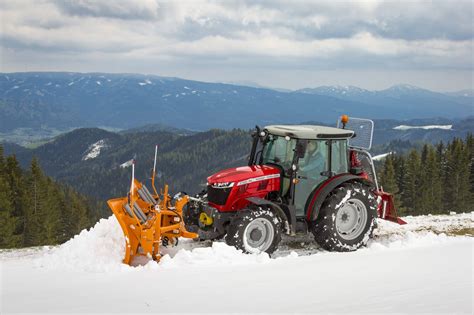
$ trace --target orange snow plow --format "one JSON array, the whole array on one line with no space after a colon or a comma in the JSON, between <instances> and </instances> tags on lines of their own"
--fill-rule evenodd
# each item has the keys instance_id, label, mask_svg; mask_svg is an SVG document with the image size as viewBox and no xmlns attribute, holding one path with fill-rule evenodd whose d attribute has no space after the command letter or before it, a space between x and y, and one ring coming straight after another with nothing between
<instances>
[{"instance_id":1,"label":"orange snow plow","mask_svg":"<svg viewBox=\"0 0 474 315\"><path fill-rule=\"evenodd\" d=\"M176 244L179 237L192 238L198 237L198 235L187 231L184 223L182 214L183 208L189 201L189 197L185 195L180 195L173 198L168 194L168 185L165 185L161 195L157 193L154 183L156 163L156 152L157 148L155 148L155 162L152 177L153 194L149 191L147 187L134 178L134 162L132 162L132 182L129 194L125 197L107 200L107 202L118 221L124 233L126 242L124 263L131 264L135 256L145 256L157 261L161 259L160 250L160 245Z\"/></svg>"}]
</instances>

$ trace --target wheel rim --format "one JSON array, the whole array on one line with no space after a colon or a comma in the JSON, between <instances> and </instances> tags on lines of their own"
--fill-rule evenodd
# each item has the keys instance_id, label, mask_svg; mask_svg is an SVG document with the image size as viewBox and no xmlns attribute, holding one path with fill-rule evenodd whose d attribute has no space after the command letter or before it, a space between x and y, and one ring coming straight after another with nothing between
<instances>
[{"instance_id":1,"label":"wheel rim","mask_svg":"<svg viewBox=\"0 0 474 315\"><path fill-rule=\"evenodd\" d=\"M248 224L244 232L244 244L246 249L250 252L263 252L267 250L271 245L273 241L275 232L273 227L271 223L268 219L264 218L256 218Z\"/></svg>"},{"instance_id":2,"label":"wheel rim","mask_svg":"<svg viewBox=\"0 0 474 315\"><path fill-rule=\"evenodd\" d=\"M356 238L361 234L365 227L367 222L367 211L366 207L363 202L357 199L349 199L338 211L336 217L336 228L339 234L343 239L348 240L352 240Z\"/></svg>"}]
</instances>

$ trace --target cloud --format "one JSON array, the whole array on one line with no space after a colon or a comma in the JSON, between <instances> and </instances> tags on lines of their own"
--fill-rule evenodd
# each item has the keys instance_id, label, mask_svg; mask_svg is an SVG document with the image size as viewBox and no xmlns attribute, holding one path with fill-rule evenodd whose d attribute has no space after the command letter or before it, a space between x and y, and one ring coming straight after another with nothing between
<instances>
[{"instance_id":1,"label":"cloud","mask_svg":"<svg viewBox=\"0 0 474 315\"><path fill-rule=\"evenodd\" d=\"M408 2L378 1L343 2L335 1L227 1L189 1L121 0L117 1L69 0L47 0L27 1L3 0L0 4L2 24L1 34L2 68L15 70L21 57L31 63L31 67L44 69L56 56L64 70L77 70L74 62L70 61L70 68L66 69L68 60L81 60L85 67L99 64L100 68L92 71L108 71L120 63L126 72L134 72L147 67L156 69L174 67L177 75L200 71L203 64L217 74L219 69L248 68L251 78L259 68L281 70L305 67L309 70L369 69L452 70L473 71L473 7L471 1L412 1Z\"/></svg>"},{"instance_id":2,"label":"cloud","mask_svg":"<svg viewBox=\"0 0 474 315\"><path fill-rule=\"evenodd\" d=\"M154 20L158 15L159 4L153 0L145 0L137 1L129 0L107 1L81 0L56 0L55 5L64 13L68 15L75 16L97 17L108 18L139 20Z\"/></svg>"}]
</instances>

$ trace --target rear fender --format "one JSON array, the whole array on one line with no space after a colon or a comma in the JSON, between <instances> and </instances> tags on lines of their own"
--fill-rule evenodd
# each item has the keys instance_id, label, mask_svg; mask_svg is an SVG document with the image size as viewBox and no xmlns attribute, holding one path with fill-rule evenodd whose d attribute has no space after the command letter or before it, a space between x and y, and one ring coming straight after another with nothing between
<instances>
[{"instance_id":1,"label":"rear fender","mask_svg":"<svg viewBox=\"0 0 474 315\"><path fill-rule=\"evenodd\" d=\"M311 193L306 205L307 213L307 221L311 222L315 221L318 217L321 207L323 203L329 194L337 187L342 184L346 182L353 181L358 181L370 186L374 185L369 181L364 178L350 174L341 174L330 178L321 184Z\"/></svg>"}]
</instances>

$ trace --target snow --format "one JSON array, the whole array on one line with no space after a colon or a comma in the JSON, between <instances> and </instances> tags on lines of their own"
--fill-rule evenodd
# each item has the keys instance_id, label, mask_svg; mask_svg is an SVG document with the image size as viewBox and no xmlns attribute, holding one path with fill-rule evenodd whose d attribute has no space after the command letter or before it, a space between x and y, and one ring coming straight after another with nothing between
<instances>
[{"instance_id":1,"label":"snow","mask_svg":"<svg viewBox=\"0 0 474 315\"><path fill-rule=\"evenodd\" d=\"M102 139L90 145L84 154L82 160L86 160L93 159L99 156L103 148L107 147L106 143L104 139Z\"/></svg>"},{"instance_id":2,"label":"snow","mask_svg":"<svg viewBox=\"0 0 474 315\"><path fill-rule=\"evenodd\" d=\"M377 161L382 160L389 155L393 153L391 152L387 152L389 153L380 154L372 157L372 159Z\"/></svg>"},{"instance_id":3,"label":"snow","mask_svg":"<svg viewBox=\"0 0 474 315\"><path fill-rule=\"evenodd\" d=\"M150 80L146 79L145 78L144 82L140 82L138 83L140 86L151 85L152 83Z\"/></svg>"},{"instance_id":4,"label":"snow","mask_svg":"<svg viewBox=\"0 0 474 315\"><path fill-rule=\"evenodd\" d=\"M417 126L400 125L393 128L395 130L401 130L418 129L422 129L426 130L433 129L452 130L452 125L435 125Z\"/></svg>"},{"instance_id":5,"label":"snow","mask_svg":"<svg viewBox=\"0 0 474 315\"><path fill-rule=\"evenodd\" d=\"M455 215L404 217L408 224L403 226L379 220L379 226L368 247L349 253L332 253L321 250L308 236L299 236L295 239L284 238L279 250L271 257L266 254L247 255L221 242L208 242L196 243L190 240L181 241L177 248L166 249L167 253L158 264L152 261L137 267L129 267L121 263L124 244L123 235L115 218L102 219L90 231L84 231L62 246L35 248L0 252L1 274L0 310L2 314L18 312L46 312L69 313L100 312L167 313L173 312L200 313L341 313L472 313L472 261L473 237L452 235L455 230L473 227L473 212Z\"/></svg>"}]
</instances>

